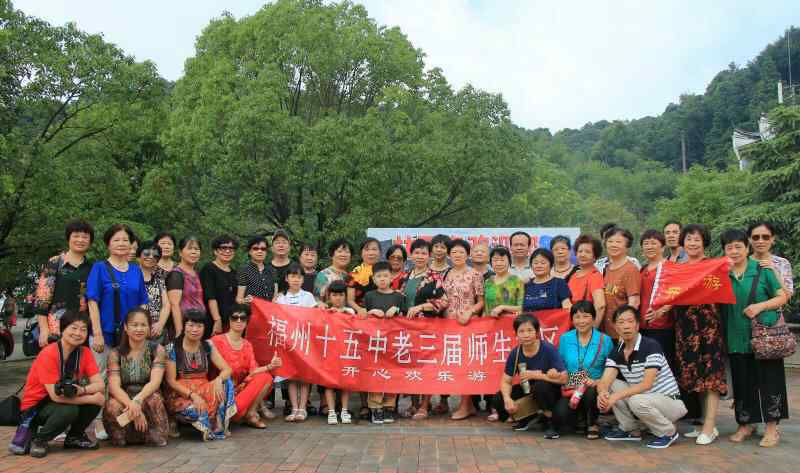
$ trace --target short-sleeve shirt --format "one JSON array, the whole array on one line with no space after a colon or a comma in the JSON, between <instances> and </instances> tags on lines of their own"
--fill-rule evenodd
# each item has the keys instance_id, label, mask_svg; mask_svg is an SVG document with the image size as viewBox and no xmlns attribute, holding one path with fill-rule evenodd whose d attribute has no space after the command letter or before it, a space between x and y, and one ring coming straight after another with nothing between
<instances>
[{"instance_id":1,"label":"short-sleeve shirt","mask_svg":"<svg viewBox=\"0 0 800 473\"><path fill-rule=\"evenodd\" d=\"M516 276L524 282L526 282L534 277L531 267L529 265L521 266L517 267L512 264L509 268L509 273Z\"/></svg>"},{"instance_id":2,"label":"short-sleeve shirt","mask_svg":"<svg viewBox=\"0 0 800 473\"><path fill-rule=\"evenodd\" d=\"M87 299L95 301L99 305L101 327L104 335L113 335L115 331L114 292L110 276L106 267L106 261L99 261L94 263L87 282ZM127 312L136 307L147 305L148 301L147 291L144 282L143 275L139 266L135 264L128 264L128 271L122 272L112 266L112 270L119 286L120 299L119 316L117 320L121 322Z\"/></svg>"},{"instance_id":3,"label":"short-sleeve shirt","mask_svg":"<svg viewBox=\"0 0 800 473\"><path fill-rule=\"evenodd\" d=\"M405 312L405 300L404 295L398 292L386 293L379 292L378 290L374 290L367 293L364 299L365 307L368 311L370 310L377 309L386 312L392 307L397 307L401 313Z\"/></svg>"},{"instance_id":4,"label":"short-sleeve shirt","mask_svg":"<svg viewBox=\"0 0 800 473\"><path fill-rule=\"evenodd\" d=\"M562 335L559 339L558 351L564 361L568 373L574 373L584 369L588 372L591 379L597 379L601 378L605 367L605 361L614 346L612 339L598 330L592 330L592 335L587 346L581 346L579 341L578 332L574 329Z\"/></svg>"},{"instance_id":5,"label":"short-sleeve shirt","mask_svg":"<svg viewBox=\"0 0 800 473\"><path fill-rule=\"evenodd\" d=\"M236 271L231 268L229 271L225 271L211 261L200 270L200 278L203 289L204 301L207 307L210 300L215 300L223 323L227 323L234 307L237 288L238 280Z\"/></svg>"},{"instance_id":6,"label":"short-sleeve shirt","mask_svg":"<svg viewBox=\"0 0 800 473\"><path fill-rule=\"evenodd\" d=\"M487 278L484 283L484 307L483 314L488 315L497 307L502 305L513 306L522 306L524 291L524 287L521 279L513 274L509 274L503 282L496 283L493 277Z\"/></svg>"},{"instance_id":7,"label":"short-sleeve shirt","mask_svg":"<svg viewBox=\"0 0 800 473\"><path fill-rule=\"evenodd\" d=\"M568 284L571 294L571 302L575 303L582 299L594 303L593 292L599 289L604 289L604 283L602 274L593 266L590 273L580 275L576 272L568 279Z\"/></svg>"},{"instance_id":8,"label":"short-sleeve shirt","mask_svg":"<svg viewBox=\"0 0 800 473\"><path fill-rule=\"evenodd\" d=\"M442 285L446 294L448 302L445 312L446 317L452 319L465 312L476 303L477 298L484 295L483 276L477 271L467 266L461 273L456 273L451 270L447 272L444 277Z\"/></svg>"},{"instance_id":9,"label":"short-sleeve shirt","mask_svg":"<svg viewBox=\"0 0 800 473\"><path fill-rule=\"evenodd\" d=\"M606 268L604 276L606 305L605 318L605 329L608 334L616 339L618 335L616 329L611 321L613 314L620 305L628 304L628 297L640 295L640 290L641 282L639 268L628 260L624 265L616 269Z\"/></svg>"},{"instance_id":10,"label":"short-sleeve shirt","mask_svg":"<svg viewBox=\"0 0 800 473\"><path fill-rule=\"evenodd\" d=\"M658 373L652 387L642 394L658 393L669 396L676 396L680 392L676 381L670 369L660 344L655 340L639 334L633 351L628 360L625 360L624 351L624 343L620 342L611 352L606 360L606 367L616 369L626 382L632 386L643 382L646 369L657 369Z\"/></svg>"},{"instance_id":11,"label":"short-sleeve shirt","mask_svg":"<svg viewBox=\"0 0 800 473\"><path fill-rule=\"evenodd\" d=\"M276 303L286 305L305 307L315 307L317 303L316 300L312 294L301 289L296 293L292 293L288 291L279 295L276 300Z\"/></svg>"},{"instance_id":12,"label":"short-sleeve shirt","mask_svg":"<svg viewBox=\"0 0 800 473\"><path fill-rule=\"evenodd\" d=\"M552 368L559 372L564 372L566 369L564 362L555 346L543 339L540 343L539 349L533 357L527 357L519 346L512 349L506 362L504 371L506 375L513 377L515 373L515 364L526 363L526 371L532 371L539 370L545 373ZM519 358L516 357L519 350Z\"/></svg>"},{"instance_id":13,"label":"short-sleeve shirt","mask_svg":"<svg viewBox=\"0 0 800 473\"><path fill-rule=\"evenodd\" d=\"M275 277L271 265L265 264L263 270L259 270L257 265L251 261L245 264L237 273L237 285L241 287L245 287L245 296L253 296L270 301L273 299L275 291Z\"/></svg>"},{"instance_id":14,"label":"short-sleeve shirt","mask_svg":"<svg viewBox=\"0 0 800 473\"><path fill-rule=\"evenodd\" d=\"M315 293L315 282L317 274L317 271L315 270L308 272L304 270L303 277L304 275L304 280L301 288L304 290L313 294Z\"/></svg>"},{"instance_id":15,"label":"short-sleeve shirt","mask_svg":"<svg viewBox=\"0 0 800 473\"><path fill-rule=\"evenodd\" d=\"M52 343L43 348L32 364L27 376L20 407L23 411L33 407L49 396L45 385L58 383L60 379L60 360L58 343ZM76 381L88 378L100 373L89 347L81 346L80 360Z\"/></svg>"},{"instance_id":16,"label":"short-sleeve shirt","mask_svg":"<svg viewBox=\"0 0 800 473\"><path fill-rule=\"evenodd\" d=\"M744 315L744 310L747 306L754 279L758 272L759 262L749 258L747 266L740 281L731 271L730 276L736 300L736 304L726 304L720 305L721 314L725 319L726 342L728 353L751 353L752 349L750 344L751 336L751 319ZM772 271L762 269L759 278L754 303L764 302L775 296L782 287ZM758 320L764 324L771 325L777 321L778 313L774 310L767 310L759 313Z\"/></svg>"},{"instance_id":17,"label":"short-sleeve shirt","mask_svg":"<svg viewBox=\"0 0 800 473\"><path fill-rule=\"evenodd\" d=\"M523 303L523 310L528 311L552 309L562 308L563 301L571 298L570 290L565 280L560 278L551 277L551 279L543 283L536 283L532 280L525 284L525 289Z\"/></svg>"},{"instance_id":18,"label":"short-sleeve shirt","mask_svg":"<svg viewBox=\"0 0 800 473\"><path fill-rule=\"evenodd\" d=\"M166 284L167 291L176 290L181 290L180 310L183 312L190 310L199 310L206 314L206 308L204 298L204 293L200 278L197 273L191 274L177 266L167 275Z\"/></svg>"},{"instance_id":19,"label":"short-sleeve shirt","mask_svg":"<svg viewBox=\"0 0 800 473\"><path fill-rule=\"evenodd\" d=\"M87 281L93 265L92 261L86 258L75 268L61 256L54 261L48 261L45 265L41 274L34 301L35 313L39 315L47 315L65 309L78 312L87 312L87 307L85 296L87 285Z\"/></svg>"},{"instance_id":20,"label":"short-sleeve shirt","mask_svg":"<svg viewBox=\"0 0 800 473\"><path fill-rule=\"evenodd\" d=\"M789 291L789 292L794 293L794 287L792 267L791 263L787 259L774 255L772 257L772 261L777 271L785 286Z\"/></svg>"},{"instance_id":21,"label":"short-sleeve shirt","mask_svg":"<svg viewBox=\"0 0 800 473\"><path fill-rule=\"evenodd\" d=\"M644 315L650 310L650 301L655 282L656 270L650 270L645 266L640 273L641 286L640 289L641 294L640 311L642 317L640 329L644 330L646 329L657 330L670 329L674 327L674 313L672 310L651 322L645 320Z\"/></svg>"},{"instance_id":22,"label":"short-sleeve shirt","mask_svg":"<svg viewBox=\"0 0 800 473\"><path fill-rule=\"evenodd\" d=\"M341 271L332 266L329 266L316 274L313 294L322 301L326 300L327 296L327 290L330 284L335 281L340 280L346 283L349 278L349 275L347 271Z\"/></svg>"},{"instance_id":23,"label":"short-sleeve shirt","mask_svg":"<svg viewBox=\"0 0 800 473\"><path fill-rule=\"evenodd\" d=\"M270 262L269 266L271 267L275 280L275 282L278 286L278 291L282 293L286 292L288 289L288 283L286 280L286 276L289 267L291 263L290 259L285 265L281 266L277 266Z\"/></svg>"}]
</instances>

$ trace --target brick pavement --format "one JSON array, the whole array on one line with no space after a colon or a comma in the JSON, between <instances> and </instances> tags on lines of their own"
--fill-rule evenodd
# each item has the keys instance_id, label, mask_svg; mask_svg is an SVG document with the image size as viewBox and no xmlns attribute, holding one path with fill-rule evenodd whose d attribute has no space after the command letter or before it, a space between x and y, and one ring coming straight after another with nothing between
<instances>
[{"instance_id":1,"label":"brick pavement","mask_svg":"<svg viewBox=\"0 0 800 473\"><path fill-rule=\"evenodd\" d=\"M683 438L667 450L654 450L626 442L612 445L603 440L591 441L572 435L564 435L560 440L545 440L539 432L515 433L506 425L491 424L479 417L456 423L437 416L421 422L401 420L392 425L378 427L364 423L348 426L326 426L324 418L316 417L302 424L290 424L276 419L264 432L235 426L232 437L224 441L204 443L190 430L184 430L183 437L164 448L127 447L115 448L108 445L91 452L64 452L53 442L49 456L43 459L12 456L4 451L15 429L0 426L0 441L4 449L0 456L0 472L101 472L120 473L153 471L179 473L206 472L260 472L333 473L348 472L405 473L440 473L615 472L764 472L777 473L795 471L790 461L800 443L800 371L789 371L791 419L781 425L782 443L777 449L758 448L757 439L738 445L722 439L707 447L700 447ZM7 395L24 375L29 362L0 363L0 395ZM735 429L729 401L722 402L719 422L723 437Z\"/></svg>"}]
</instances>

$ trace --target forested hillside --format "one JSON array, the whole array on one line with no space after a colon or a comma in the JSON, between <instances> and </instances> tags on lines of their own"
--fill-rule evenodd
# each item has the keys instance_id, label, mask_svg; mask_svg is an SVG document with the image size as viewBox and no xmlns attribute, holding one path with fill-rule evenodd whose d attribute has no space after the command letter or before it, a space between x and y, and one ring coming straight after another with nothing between
<instances>
[{"instance_id":1,"label":"forested hillside","mask_svg":"<svg viewBox=\"0 0 800 473\"><path fill-rule=\"evenodd\" d=\"M279 0L242 19L223 14L198 33L195 55L185 62L185 75L173 84L163 79L150 61L138 62L99 35L88 35L74 25L56 26L25 15L6 0L0 2L0 285L7 288L63 247L63 225L69 218L84 217L101 231L112 222L127 221L145 238L163 229L196 234L206 241L222 231L241 238L283 226L296 238L323 244L340 235L360 239L368 226L460 226L575 225L594 232L603 222L614 221L637 231L670 217L707 222L717 231L722 224L739 223L756 216L797 219L798 110L787 107L774 112L783 134L773 145L755 146L753 173L734 172L730 138L733 126L754 129L758 116L775 108L777 79L788 80L786 37L779 38L746 66L732 66L712 79L703 94L682 96L659 116L624 122L596 122L577 130L524 130L513 123L504 97L467 86L456 90L399 29L376 24L361 5L313 0ZM783 205L775 217L773 188L758 176L773 176L778 168L785 170ZM680 175L680 136L686 137L690 173ZM794 78L800 78L800 46L792 58ZM793 43L800 45L800 31L793 29ZM785 220L782 229L790 231L792 220Z\"/></svg>"}]
</instances>

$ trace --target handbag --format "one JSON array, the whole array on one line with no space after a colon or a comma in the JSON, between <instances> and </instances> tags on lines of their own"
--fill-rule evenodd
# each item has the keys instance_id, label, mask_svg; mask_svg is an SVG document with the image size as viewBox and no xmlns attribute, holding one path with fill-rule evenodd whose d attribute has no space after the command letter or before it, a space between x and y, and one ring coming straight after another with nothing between
<instances>
[{"instance_id":1,"label":"handbag","mask_svg":"<svg viewBox=\"0 0 800 473\"><path fill-rule=\"evenodd\" d=\"M21 404L19 394L24 387L24 383L15 393L0 401L0 425L5 426L18 426L20 422L21 414L20 408Z\"/></svg>"},{"instance_id":2,"label":"handbag","mask_svg":"<svg viewBox=\"0 0 800 473\"><path fill-rule=\"evenodd\" d=\"M586 383L590 377L587 369L583 368L582 363L581 364L580 369L572 373L568 373L568 380L566 384L561 387L562 397L571 397L573 394L576 388ZM591 362L588 366L590 367L595 364L601 351L605 335L600 331L600 339L598 343L598 348Z\"/></svg>"},{"instance_id":3,"label":"handbag","mask_svg":"<svg viewBox=\"0 0 800 473\"><path fill-rule=\"evenodd\" d=\"M537 402L531 394L527 394L520 398L513 401L516 407L515 413L509 415L515 422L532 416L540 410ZM518 372L518 368L519 352L523 349L519 345L516 355L514 372L512 375Z\"/></svg>"},{"instance_id":4,"label":"handbag","mask_svg":"<svg viewBox=\"0 0 800 473\"><path fill-rule=\"evenodd\" d=\"M764 325L759 321L758 316L751 318L751 347L756 359L763 360L773 360L782 359L791 356L795 353L797 346L797 342L794 335L786 324L782 313L779 312L779 317L775 324L771 326ZM755 301L757 287L762 268L759 266L755 277L753 283L747 305L752 305Z\"/></svg>"}]
</instances>

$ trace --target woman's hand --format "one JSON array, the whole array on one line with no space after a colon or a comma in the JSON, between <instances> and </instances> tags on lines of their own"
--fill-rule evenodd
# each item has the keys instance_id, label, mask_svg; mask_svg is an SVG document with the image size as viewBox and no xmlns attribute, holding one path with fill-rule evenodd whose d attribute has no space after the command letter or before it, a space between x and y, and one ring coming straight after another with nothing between
<instances>
[{"instance_id":1,"label":"woman's hand","mask_svg":"<svg viewBox=\"0 0 800 473\"><path fill-rule=\"evenodd\" d=\"M457 315L457 320L459 324L463 325L467 325L471 319L472 315L470 312L466 312Z\"/></svg>"},{"instance_id":2,"label":"woman's hand","mask_svg":"<svg viewBox=\"0 0 800 473\"><path fill-rule=\"evenodd\" d=\"M104 351L105 347L105 343L104 338L102 334L98 334L100 335L95 335L93 338L92 345L92 349L97 353L101 353Z\"/></svg>"},{"instance_id":3,"label":"woman's hand","mask_svg":"<svg viewBox=\"0 0 800 473\"><path fill-rule=\"evenodd\" d=\"M517 407L513 399L508 398L510 399L504 399L504 406L506 410L509 414L513 414L517 412Z\"/></svg>"},{"instance_id":4,"label":"woman's hand","mask_svg":"<svg viewBox=\"0 0 800 473\"><path fill-rule=\"evenodd\" d=\"M219 377L214 380L213 384L214 390L214 394L217 400L217 401L222 402L224 398L224 395L223 382Z\"/></svg>"},{"instance_id":5,"label":"woman's hand","mask_svg":"<svg viewBox=\"0 0 800 473\"><path fill-rule=\"evenodd\" d=\"M369 311L368 310L367 314L378 318L384 318L385 314L382 310L378 309L373 309Z\"/></svg>"},{"instance_id":6,"label":"woman's hand","mask_svg":"<svg viewBox=\"0 0 800 473\"><path fill-rule=\"evenodd\" d=\"M399 311L399 307L395 306L389 308L386 312L384 317L387 318L391 318L395 316Z\"/></svg>"},{"instance_id":7,"label":"woman's hand","mask_svg":"<svg viewBox=\"0 0 800 473\"><path fill-rule=\"evenodd\" d=\"M216 319L213 324L213 328L212 330L213 334L218 334L222 333L222 323L221 319Z\"/></svg>"},{"instance_id":8,"label":"woman's hand","mask_svg":"<svg viewBox=\"0 0 800 473\"><path fill-rule=\"evenodd\" d=\"M141 415L136 418L131 420L133 423L136 430L141 433L145 433L147 430L148 426L146 418L144 415Z\"/></svg>"},{"instance_id":9,"label":"woman's hand","mask_svg":"<svg viewBox=\"0 0 800 473\"><path fill-rule=\"evenodd\" d=\"M49 335L48 328L46 327L40 327L40 331L38 339L38 343L40 348L43 348L47 346L48 342Z\"/></svg>"},{"instance_id":10,"label":"woman's hand","mask_svg":"<svg viewBox=\"0 0 800 473\"><path fill-rule=\"evenodd\" d=\"M761 303L757 303L748 306L744 309L744 313L748 318L752 319L759 315L765 309Z\"/></svg>"},{"instance_id":11,"label":"woman's hand","mask_svg":"<svg viewBox=\"0 0 800 473\"><path fill-rule=\"evenodd\" d=\"M768 259L758 260L760 267L766 269L770 269L774 271L776 270L773 260L770 258Z\"/></svg>"},{"instance_id":12,"label":"woman's hand","mask_svg":"<svg viewBox=\"0 0 800 473\"><path fill-rule=\"evenodd\" d=\"M140 404L133 400L127 405L127 410L128 414L130 420L135 420L142 415L142 409Z\"/></svg>"},{"instance_id":13,"label":"woman's hand","mask_svg":"<svg viewBox=\"0 0 800 473\"><path fill-rule=\"evenodd\" d=\"M496 317L494 318L501 316L504 311L502 306L498 306L493 309L492 310L489 315L492 317Z\"/></svg>"},{"instance_id":14,"label":"woman's hand","mask_svg":"<svg viewBox=\"0 0 800 473\"><path fill-rule=\"evenodd\" d=\"M664 315L663 309L659 308L658 310L654 310L651 308L645 315L645 320L649 323L650 323Z\"/></svg>"},{"instance_id":15,"label":"woman's hand","mask_svg":"<svg viewBox=\"0 0 800 473\"><path fill-rule=\"evenodd\" d=\"M270 371L274 369L278 368L282 366L282 359L276 354L274 354L271 361L268 366L268 370Z\"/></svg>"},{"instance_id":16,"label":"woman's hand","mask_svg":"<svg viewBox=\"0 0 800 473\"><path fill-rule=\"evenodd\" d=\"M422 311L423 313L423 305L412 306L407 312L406 315L407 318L412 318L417 317Z\"/></svg>"},{"instance_id":17,"label":"woman's hand","mask_svg":"<svg viewBox=\"0 0 800 473\"><path fill-rule=\"evenodd\" d=\"M196 393L192 393L190 399L192 401L193 405L198 411L201 414L207 413L208 409L207 405L205 401L201 396Z\"/></svg>"},{"instance_id":18,"label":"woman's hand","mask_svg":"<svg viewBox=\"0 0 800 473\"><path fill-rule=\"evenodd\" d=\"M597 381L593 379L589 378L585 381L584 385L585 384L587 388L594 387L597 385Z\"/></svg>"},{"instance_id":19,"label":"woman's hand","mask_svg":"<svg viewBox=\"0 0 800 473\"><path fill-rule=\"evenodd\" d=\"M164 325L161 321L159 321L154 324L153 325L151 329L151 337L154 338L159 338L163 331Z\"/></svg>"}]
</instances>

